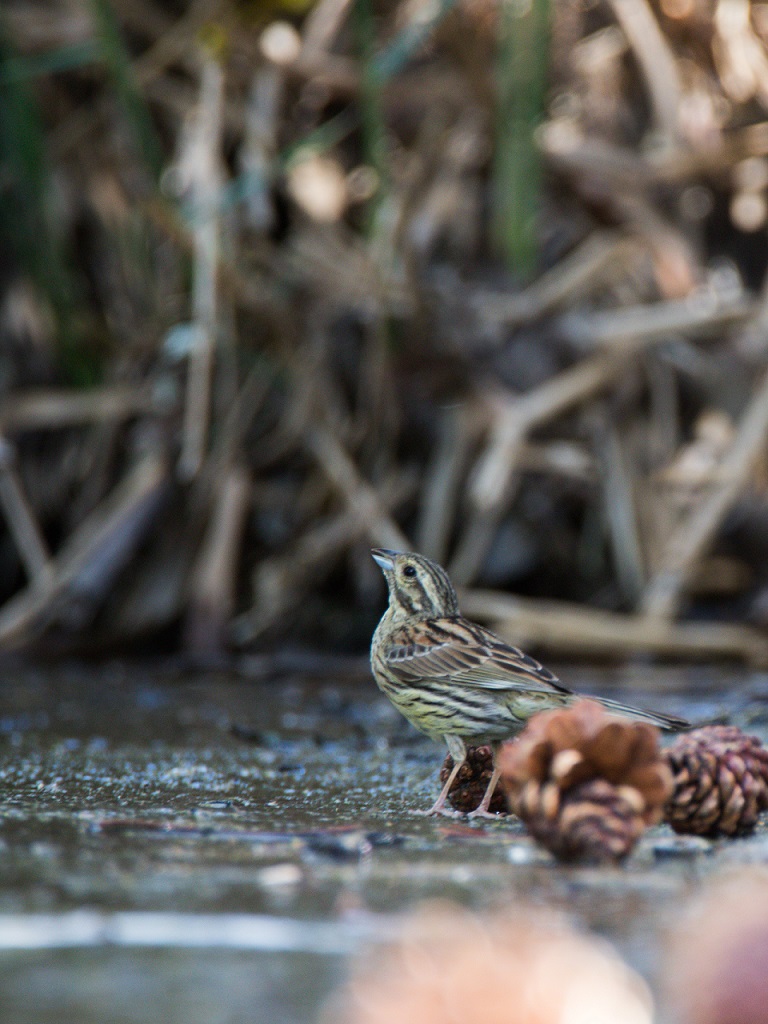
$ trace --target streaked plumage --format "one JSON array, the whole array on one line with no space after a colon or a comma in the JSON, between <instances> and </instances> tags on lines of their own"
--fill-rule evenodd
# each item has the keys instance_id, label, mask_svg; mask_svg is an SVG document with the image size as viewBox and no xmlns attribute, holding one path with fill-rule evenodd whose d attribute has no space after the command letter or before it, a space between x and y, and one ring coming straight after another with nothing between
<instances>
[{"instance_id":1,"label":"streaked plumage","mask_svg":"<svg viewBox=\"0 0 768 1024\"><path fill-rule=\"evenodd\" d=\"M444 738L454 761L454 768L430 813L441 812L452 783L466 757L466 746L490 743L493 747L520 731L534 713L570 704L578 698L541 664L481 626L460 616L457 595L446 572L437 564L418 554L375 549L371 553L385 575L389 591L389 605L374 634L371 647L371 665L377 685L412 724L434 739ZM594 698L615 713L667 729L686 727L684 720L631 708L602 698ZM485 814L498 778L495 771L481 804L476 813Z\"/></svg>"}]
</instances>

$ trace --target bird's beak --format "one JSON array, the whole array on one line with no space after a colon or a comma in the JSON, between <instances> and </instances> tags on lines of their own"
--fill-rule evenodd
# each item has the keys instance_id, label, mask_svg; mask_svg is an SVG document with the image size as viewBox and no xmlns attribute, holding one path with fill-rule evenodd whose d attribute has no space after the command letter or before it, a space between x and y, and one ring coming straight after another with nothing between
<instances>
[{"instance_id":1,"label":"bird's beak","mask_svg":"<svg viewBox=\"0 0 768 1024\"><path fill-rule=\"evenodd\" d=\"M371 550L372 557L375 561L384 572L392 571L394 568L394 561L398 554L398 552L392 550L381 548L375 548Z\"/></svg>"}]
</instances>

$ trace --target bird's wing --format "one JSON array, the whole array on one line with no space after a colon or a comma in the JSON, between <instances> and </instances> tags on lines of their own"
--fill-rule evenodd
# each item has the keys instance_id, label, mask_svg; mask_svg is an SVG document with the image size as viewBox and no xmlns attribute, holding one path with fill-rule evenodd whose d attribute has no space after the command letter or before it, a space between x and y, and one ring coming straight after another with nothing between
<instances>
[{"instance_id":1,"label":"bird's wing","mask_svg":"<svg viewBox=\"0 0 768 1024\"><path fill-rule=\"evenodd\" d=\"M570 693L551 672L519 649L509 645L484 628L461 618L442 618L402 627L391 636L384 655L389 668L405 682L446 680L456 684L498 691L533 691Z\"/></svg>"}]
</instances>

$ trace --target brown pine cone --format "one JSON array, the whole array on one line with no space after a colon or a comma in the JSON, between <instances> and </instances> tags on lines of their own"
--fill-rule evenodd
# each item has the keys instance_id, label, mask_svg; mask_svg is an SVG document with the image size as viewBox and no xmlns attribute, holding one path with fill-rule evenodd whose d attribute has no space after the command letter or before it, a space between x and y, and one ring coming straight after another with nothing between
<instances>
[{"instance_id":1,"label":"brown pine cone","mask_svg":"<svg viewBox=\"0 0 768 1024\"><path fill-rule=\"evenodd\" d=\"M463 813L468 813L478 807L490 781L493 769L493 754L490 746L484 745L477 747L468 747L467 752L467 759L455 778L448 795L448 800L455 809ZM489 810L493 813L508 813L508 808L506 798L501 790L497 787L491 799ZM453 758L448 753L440 772L440 782L444 785L454 764Z\"/></svg>"},{"instance_id":2,"label":"brown pine cone","mask_svg":"<svg viewBox=\"0 0 768 1024\"><path fill-rule=\"evenodd\" d=\"M642 809L633 796L629 799L604 779L593 779L570 788L566 799L555 808L555 802L558 798L556 786L544 793L535 783L526 785L517 804L517 812L535 838L561 860L580 860L594 863L621 859L629 853L645 829L645 822L638 811Z\"/></svg>"},{"instance_id":3,"label":"brown pine cone","mask_svg":"<svg viewBox=\"0 0 768 1024\"><path fill-rule=\"evenodd\" d=\"M661 820L663 807L672 790L671 774L659 750L657 730L649 725L612 717L597 702L583 700L566 709L541 713L532 718L517 740L504 745L500 753L501 783L507 794L511 810L520 816L533 836L560 859L597 862L624 858L631 850L646 827Z\"/></svg>"},{"instance_id":4,"label":"brown pine cone","mask_svg":"<svg viewBox=\"0 0 768 1024\"><path fill-rule=\"evenodd\" d=\"M664 958L666 1001L673 1020L686 1024L766 1024L768 1003L768 878L764 867L741 864L737 870L727 871L707 880L693 900L679 908Z\"/></svg>"},{"instance_id":5,"label":"brown pine cone","mask_svg":"<svg viewBox=\"0 0 768 1024\"><path fill-rule=\"evenodd\" d=\"M653 1024L653 1001L646 983L620 960L616 952L595 937L574 932L562 919L540 909L508 908L503 912L476 914L448 902L423 904L401 921L390 942L368 946L352 963L349 979L324 1005L319 1024L456 1024L463 1021L485 1024L551 1024L569 1022Z\"/></svg>"},{"instance_id":6,"label":"brown pine cone","mask_svg":"<svg viewBox=\"0 0 768 1024\"><path fill-rule=\"evenodd\" d=\"M756 737L747 735L735 726L709 726L681 735L664 753L673 775L674 791L665 808L665 818L676 832L713 837L720 835L739 836L753 830L760 812L768 808L768 751Z\"/></svg>"}]
</instances>

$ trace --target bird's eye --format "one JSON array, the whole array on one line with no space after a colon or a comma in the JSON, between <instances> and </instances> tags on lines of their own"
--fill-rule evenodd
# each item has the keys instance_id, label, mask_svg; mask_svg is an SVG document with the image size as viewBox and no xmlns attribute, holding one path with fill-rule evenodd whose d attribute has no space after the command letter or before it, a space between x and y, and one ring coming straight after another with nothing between
<instances>
[{"instance_id":1,"label":"bird's eye","mask_svg":"<svg viewBox=\"0 0 768 1024\"><path fill-rule=\"evenodd\" d=\"M403 570L403 574L405 577L412 578L416 577L417 573L416 568L412 565L406 565Z\"/></svg>"}]
</instances>

